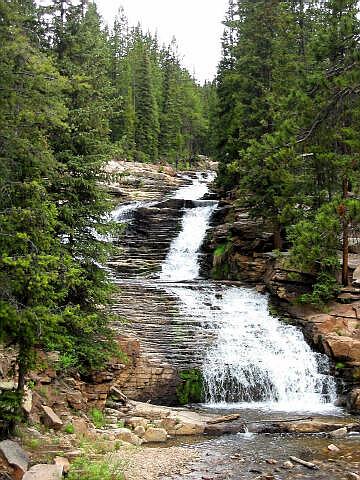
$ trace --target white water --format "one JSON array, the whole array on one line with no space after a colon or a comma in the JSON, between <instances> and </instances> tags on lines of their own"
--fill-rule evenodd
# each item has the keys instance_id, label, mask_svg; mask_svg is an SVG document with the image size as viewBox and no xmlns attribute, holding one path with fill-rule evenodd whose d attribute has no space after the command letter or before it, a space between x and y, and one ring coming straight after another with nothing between
<instances>
[{"instance_id":1,"label":"white water","mask_svg":"<svg viewBox=\"0 0 360 480\"><path fill-rule=\"evenodd\" d=\"M172 244L166 259L162 267L162 271L160 275L160 280L169 280L173 281L188 280L192 280L198 277L200 266L198 261L199 251L203 241L205 233L209 225L209 221L212 213L216 208L216 204L203 206L190 209L185 213L182 222L182 228L179 235Z\"/></svg>"},{"instance_id":2,"label":"white water","mask_svg":"<svg viewBox=\"0 0 360 480\"><path fill-rule=\"evenodd\" d=\"M251 289L223 286L219 290L208 281L206 288L192 289L175 286L170 290L180 298L184 315L195 317L214 333L216 340L206 353L203 368L207 401L209 406L236 408L262 408L280 411L330 412L335 409L333 403L336 398L335 382L327 373L329 369L327 358L312 351L300 330L295 327L281 323L279 319L269 314L268 298ZM208 228L211 214L216 207L207 205L188 210L185 214L179 236L174 240L169 253L163 265L160 279L174 281L197 279L199 273L198 252ZM199 175L192 185L178 191L175 197L195 200L207 193L207 185Z\"/></svg>"},{"instance_id":3,"label":"white water","mask_svg":"<svg viewBox=\"0 0 360 480\"><path fill-rule=\"evenodd\" d=\"M175 192L173 198L177 199L190 200L198 200L202 198L209 191L208 184L214 180L217 175L213 172L208 172L204 173L198 172L197 171L196 178L186 177L193 182L189 185L182 187Z\"/></svg>"}]
</instances>

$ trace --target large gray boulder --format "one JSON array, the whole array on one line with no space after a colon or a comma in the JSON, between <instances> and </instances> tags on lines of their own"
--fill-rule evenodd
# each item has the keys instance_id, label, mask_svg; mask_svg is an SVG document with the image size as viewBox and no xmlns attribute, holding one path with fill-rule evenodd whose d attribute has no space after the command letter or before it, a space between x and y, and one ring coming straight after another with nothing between
<instances>
[{"instance_id":1,"label":"large gray boulder","mask_svg":"<svg viewBox=\"0 0 360 480\"><path fill-rule=\"evenodd\" d=\"M34 466L24 475L23 480L61 480L63 475L63 465L56 465L40 464Z\"/></svg>"},{"instance_id":2,"label":"large gray boulder","mask_svg":"<svg viewBox=\"0 0 360 480\"><path fill-rule=\"evenodd\" d=\"M27 453L16 443L9 440L4 441L0 442L0 454L8 464L10 466L14 469L14 478L17 480L21 480L28 468L29 462L29 457Z\"/></svg>"}]
</instances>

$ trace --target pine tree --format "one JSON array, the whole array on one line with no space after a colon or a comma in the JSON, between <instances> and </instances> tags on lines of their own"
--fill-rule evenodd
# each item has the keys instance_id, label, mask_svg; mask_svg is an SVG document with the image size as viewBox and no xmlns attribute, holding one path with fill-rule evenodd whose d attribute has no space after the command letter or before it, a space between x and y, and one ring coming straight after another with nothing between
<instances>
[{"instance_id":1,"label":"pine tree","mask_svg":"<svg viewBox=\"0 0 360 480\"><path fill-rule=\"evenodd\" d=\"M24 15L21 3L0 1L0 16L2 20L0 27L0 68L2 73L0 80L0 130L0 252L0 340L18 346L18 395L22 394L25 382L25 376L34 361L36 347L44 344L58 332L58 325L62 312L58 305L67 294L69 283L69 257L62 255L60 241L56 234L57 209L48 191L48 179L57 167L48 139L50 130L64 125L66 110L61 98L64 82L50 60L33 46L33 36L28 37L27 28L29 17ZM6 405L4 410L1 396L0 401L1 419L9 421L11 428L19 412L16 408Z\"/></svg>"},{"instance_id":2,"label":"pine tree","mask_svg":"<svg viewBox=\"0 0 360 480\"><path fill-rule=\"evenodd\" d=\"M136 48L137 60L134 69L134 82L135 114L136 118L135 123L135 138L137 158L143 160L155 161L158 157L158 142L159 126L158 107L156 99L151 67L150 54L145 45L138 42Z\"/></svg>"}]
</instances>

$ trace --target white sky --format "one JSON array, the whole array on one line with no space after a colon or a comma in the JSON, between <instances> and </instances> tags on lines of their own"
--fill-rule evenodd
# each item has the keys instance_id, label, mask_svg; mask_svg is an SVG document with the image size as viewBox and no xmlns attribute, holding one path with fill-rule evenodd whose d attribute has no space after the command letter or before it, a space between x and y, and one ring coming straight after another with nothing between
<instances>
[{"instance_id":1,"label":"white sky","mask_svg":"<svg viewBox=\"0 0 360 480\"><path fill-rule=\"evenodd\" d=\"M111 25L119 7L123 6L128 17L130 25L135 25L140 22L144 30L157 31L160 42L169 43L174 35L177 40L180 54L183 58L183 63L191 73L195 72L195 76L199 81L212 80L215 75L221 52L221 38L223 31L222 23L229 0L95 0L106 23Z\"/></svg>"}]
</instances>

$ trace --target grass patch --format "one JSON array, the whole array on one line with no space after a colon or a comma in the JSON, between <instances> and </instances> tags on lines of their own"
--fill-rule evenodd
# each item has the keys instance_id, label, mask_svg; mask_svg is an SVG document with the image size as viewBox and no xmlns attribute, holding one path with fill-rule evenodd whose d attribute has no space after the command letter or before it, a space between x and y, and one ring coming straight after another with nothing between
<instances>
[{"instance_id":1,"label":"grass patch","mask_svg":"<svg viewBox=\"0 0 360 480\"><path fill-rule=\"evenodd\" d=\"M95 425L95 427L100 429L104 427L106 424L106 419L104 413L98 409L94 408L89 413L91 419L93 424Z\"/></svg>"}]
</instances>

